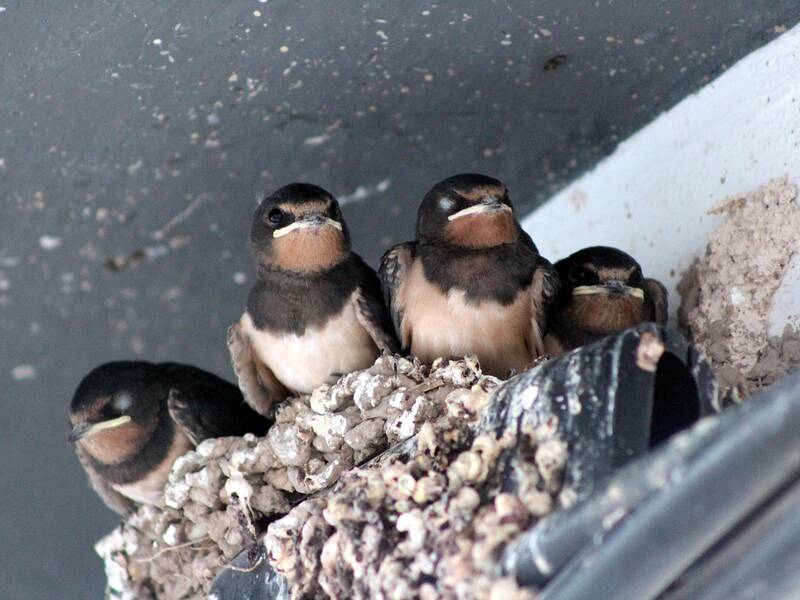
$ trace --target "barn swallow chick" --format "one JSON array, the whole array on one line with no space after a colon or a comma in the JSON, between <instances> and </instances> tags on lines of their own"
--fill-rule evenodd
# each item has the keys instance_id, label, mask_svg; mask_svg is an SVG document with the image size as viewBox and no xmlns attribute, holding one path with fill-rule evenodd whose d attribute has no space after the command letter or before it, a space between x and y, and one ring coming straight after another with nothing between
<instances>
[{"instance_id":1,"label":"barn swallow chick","mask_svg":"<svg viewBox=\"0 0 800 600\"><path fill-rule=\"evenodd\" d=\"M442 357L476 354L484 372L499 377L506 377L511 370L521 371L542 354L547 308L557 293L558 277L552 265L539 254L535 245L516 220L506 187L498 180L479 174L461 174L437 183L424 197L418 212L415 241L395 246L383 256L380 272L385 300L404 350L426 362Z\"/></svg>"},{"instance_id":2,"label":"barn swallow chick","mask_svg":"<svg viewBox=\"0 0 800 600\"><path fill-rule=\"evenodd\" d=\"M254 215L251 231L251 242L258 268L258 280L250 292L245 313L228 331L228 343L235 372L246 401L263 415L269 414L272 406L292 393L308 393L324 383L332 383L342 374L371 366L381 352L396 352L398 345L383 304L377 275L351 248L349 234L336 199L322 188L310 184L294 183L281 188L261 202Z\"/></svg>"},{"instance_id":3,"label":"barn swallow chick","mask_svg":"<svg viewBox=\"0 0 800 600\"><path fill-rule=\"evenodd\" d=\"M139 504L153 504L160 498L171 467L175 460L205 439L224 436L240 436L246 433L265 435L271 422L250 409L245 403L237 387L209 373L190 366L173 363L154 364L146 362L123 361L106 363L92 370L79 384L70 406L70 420L73 427L69 438L95 490L111 509L121 514L127 514Z\"/></svg>"},{"instance_id":4,"label":"barn swallow chick","mask_svg":"<svg viewBox=\"0 0 800 600\"><path fill-rule=\"evenodd\" d=\"M561 287L558 299L551 308L548 332L545 339L545 347L548 353L557 356L643 322L652 321L663 324L667 322L668 299L667 291L661 283L653 279L644 279L640 266L635 259L626 253L611 247L596 246L583 249L557 262L555 266L560 276Z\"/></svg>"}]
</instances>

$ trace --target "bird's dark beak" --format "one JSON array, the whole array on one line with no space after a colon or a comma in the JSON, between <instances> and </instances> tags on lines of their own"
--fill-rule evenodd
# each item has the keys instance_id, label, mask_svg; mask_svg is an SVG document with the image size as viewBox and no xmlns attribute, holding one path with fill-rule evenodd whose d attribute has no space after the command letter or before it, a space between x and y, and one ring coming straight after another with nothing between
<instances>
[{"instance_id":1,"label":"bird's dark beak","mask_svg":"<svg viewBox=\"0 0 800 600\"><path fill-rule=\"evenodd\" d=\"M629 296L643 300L644 298L644 293L642 289L630 286L627 285L624 281L618 280L609 280L603 283L603 287L609 295L616 296L616 297Z\"/></svg>"},{"instance_id":2,"label":"bird's dark beak","mask_svg":"<svg viewBox=\"0 0 800 600\"><path fill-rule=\"evenodd\" d=\"M512 210L510 206L504 203L498 198L491 196L487 196L477 203L461 210L449 216L447 220L452 221L465 216L494 211L503 210L511 212Z\"/></svg>"},{"instance_id":3,"label":"bird's dark beak","mask_svg":"<svg viewBox=\"0 0 800 600\"><path fill-rule=\"evenodd\" d=\"M86 435L91 428L92 424L88 423L80 423L74 426L68 438L69 443L74 443Z\"/></svg>"},{"instance_id":4,"label":"bird's dark beak","mask_svg":"<svg viewBox=\"0 0 800 600\"><path fill-rule=\"evenodd\" d=\"M307 215L285 227L278 229L273 232L273 237L278 238L300 229L316 228L330 226L342 231L342 224L330 218L323 214L315 213Z\"/></svg>"},{"instance_id":5,"label":"bird's dark beak","mask_svg":"<svg viewBox=\"0 0 800 600\"><path fill-rule=\"evenodd\" d=\"M583 286L576 286L572 292L572 296L580 296L600 294L619 298L625 296L631 296L643 301L644 297L644 293L642 289L628 286L621 280L609 280L597 285Z\"/></svg>"},{"instance_id":6,"label":"bird's dark beak","mask_svg":"<svg viewBox=\"0 0 800 600\"><path fill-rule=\"evenodd\" d=\"M610 294L619 295L623 295L626 291L626 287L625 283L620 280L610 280L603 282L603 285Z\"/></svg>"},{"instance_id":7,"label":"bird's dark beak","mask_svg":"<svg viewBox=\"0 0 800 600\"><path fill-rule=\"evenodd\" d=\"M307 223L311 227L319 227L327 225L338 227L340 230L341 227L339 223L322 214L309 214L302 218L300 222Z\"/></svg>"}]
</instances>

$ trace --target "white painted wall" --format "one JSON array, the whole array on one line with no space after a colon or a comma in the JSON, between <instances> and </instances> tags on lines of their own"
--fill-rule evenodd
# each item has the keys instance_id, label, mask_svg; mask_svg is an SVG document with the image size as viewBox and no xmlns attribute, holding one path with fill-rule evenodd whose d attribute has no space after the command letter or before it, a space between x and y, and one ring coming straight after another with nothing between
<instances>
[{"instance_id":1,"label":"white painted wall","mask_svg":"<svg viewBox=\"0 0 800 600\"><path fill-rule=\"evenodd\" d=\"M724 197L751 191L771 179L786 175L796 185L800 184L800 25L748 56L696 94L687 98L622 143L612 155L559 193L522 222L544 256L554 261L582 247L599 244L616 246L637 257L647 275L660 279L670 289L670 303L673 316L680 301L675 289L680 273L704 250L709 235L721 218L705 214L712 204ZM771 330L781 329L787 314L800 314L800 255L795 255L792 277L787 276L776 297Z\"/></svg>"}]
</instances>

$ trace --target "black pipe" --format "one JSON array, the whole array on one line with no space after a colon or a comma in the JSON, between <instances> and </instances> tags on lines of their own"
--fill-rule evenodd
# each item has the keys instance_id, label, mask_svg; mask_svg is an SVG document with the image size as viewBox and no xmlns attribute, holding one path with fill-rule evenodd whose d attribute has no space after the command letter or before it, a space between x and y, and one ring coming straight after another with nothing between
<instances>
[{"instance_id":1,"label":"black pipe","mask_svg":"<svg viewBox=\"0 0 800 600\"><path fill-rule=\"evenodd\" d=\"M754 598L761 600L782 600L800 596L800 477L727 535L685 573L661 596L660 600L748 600Z\"/></svg>"},{"instance_id":2,"label":"black pipe","mask_svg":"<svg viewBox=\"0 0 800 600\"><path fill-rule=\"evenodd\" d=\"M555 419L559 435L568 445L569 458L563 483L578 501L588 498L598 485L624 465L648 453L650 449L703 416L715 413L717 385L709 365L681 334L671 329L647 323L581 348L531 370L508 382L498 391L479 427L479 432L493 432L499 439L505 431L533 430ZM502 454L497 472L501 479L498 483L503 491L515 491L514 463L527 459L513 448Z\"/></svg>"},{"instance_id":3,"label":"black pipe","mask_svg":"<svg viewBox=\"0 0 800 600\"><path fill-rule=\"evenodd\" d=\"M663 482L660 493L643 495L632 508L632 513L614 528L611 522L606 536L599 527L587 547L561 570L541 592L540 600L655 598L666 590L688 568L751 513L796 477L800 469L800 372L710 422L703 421L664 445L653 457L621 473L605 487L607 494L617 484L634 485L637 475L640 479L653 478L646 466L670 464L666 470L659 469L655 477ZM511 561L519 569L517 577L525 581L525 564Z\"/></svg>"}]
</instances>

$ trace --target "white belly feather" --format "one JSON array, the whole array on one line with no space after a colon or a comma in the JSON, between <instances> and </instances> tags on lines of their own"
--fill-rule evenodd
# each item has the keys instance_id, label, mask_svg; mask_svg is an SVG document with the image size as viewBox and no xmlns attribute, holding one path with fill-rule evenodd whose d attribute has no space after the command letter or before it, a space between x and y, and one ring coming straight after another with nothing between
<instances>
[{"instance_id":1,"label":"white belly feather","mask_svg":"<svg viewBox=\"0 0 800 600\"><path fill-rule=\"evenodd\" d=\"M278 334L256 329L249 314L245 313L241 320L242 329L248 337L257 356L273 373L282 384L294 392L309 393L321 384L334 382L337 375L370 367L379 354L377 347L367 332L359 322L352 302L347 302L341 312L328 320L326 324L318 328L309 328L301 335L288 333Z\"/></svg>"},{"instance_id":2,"label":"white belly feather","mask_svg":"<svg viewBox=\"0 0 800 600\"><path fill-rule=\"evenodd\" d=\"M533 358L529 346L532 301L523 293L509 306L489 300L475 304L467 302L465 291L453 289L446 294L424 278L421 262L417 261L411 271L402 300L404 304L404 338L411 340L411 353L428 363L438 357L461 356L465 354L476 354L485 372L505 378L509 369L525 370Z\"/></svg>"}]
</instances>

